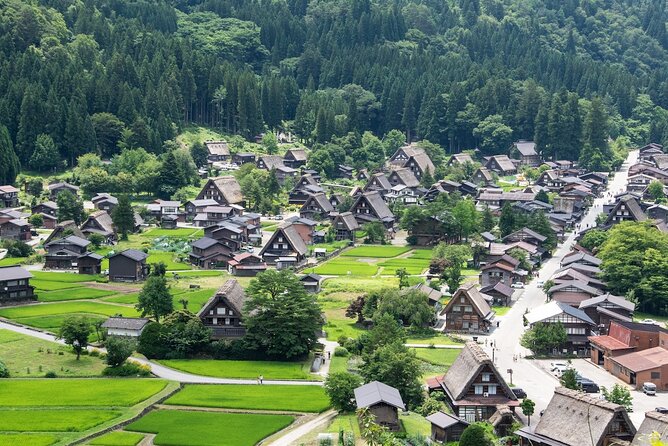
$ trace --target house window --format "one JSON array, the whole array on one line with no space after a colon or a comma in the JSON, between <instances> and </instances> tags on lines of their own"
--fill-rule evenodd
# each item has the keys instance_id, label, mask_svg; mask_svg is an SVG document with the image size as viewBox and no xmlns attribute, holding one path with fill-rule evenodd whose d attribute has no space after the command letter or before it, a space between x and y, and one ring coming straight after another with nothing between
<instances>
[{"instance_id":1,"label":"house window","mask_svg":"<svg viewBox=\"0 0 668 446\"><path fill-rule=\"evenodd\" d=\"M468 305L464 307L466 309L463 311L468 312L472 312L472 306L468 306Z\"/></svg>"},{"instance_id":2,"label":"house window","mask_svg":"<svg viewBox=\"0 0 668 446\"><path fill-rule=\"evenodd\" d=\"M492 386L488 386L488 394L491 395L496 395L497 392L496 391L497 387L493 385Z\"/></svg>"},{"instance_id":3,"label":"house window","mask_svg":"<svg viewBox=\"0 0 668 446\"><path fill-rule=\"evenodd\" d=\"M489 382L491 374L489 373L483 373L482 376L482 381L485 382Z\"/></svg>"},{"instance_id":4,"label":"house window","mask_svg":"<svg viewBox=\"0 0 668 446\"><path fill-rule=\"evenodd\" d=\"M657 379L655 380L661 379L661 373L659 372L651 372L651 379L653 380Z\"/></svg>"},{"instance_id":5,"label":"house window","mask_svg":"<svg viewBox=\"0 0 668 446\"><path fill-rule=\"evenodd\" d=\"M482 385L475 385L474 387L476 396L477 395L482 395L484 392L484 386Z\"/></svg>"},{"instance_id":6,"label":"house window","mask_svg":"<svg viewBox=\"0 0 668 446\"><path fill-rule=\"evenodd\" d=\"M219 315L224 315L226 311L227 310L223 307L220 307L216 308L216 314Z\"/></svg>"},{"instance_id":7,"label":"house window","mask_svg":"<svg viewBox=\"0 0 668 446\"><path fill-rule=\"evenodd\" d=\"M466 302L466 298L465 297L461 297L460 299L460 303L464 303Z\"/></svg>"}]
</instances>

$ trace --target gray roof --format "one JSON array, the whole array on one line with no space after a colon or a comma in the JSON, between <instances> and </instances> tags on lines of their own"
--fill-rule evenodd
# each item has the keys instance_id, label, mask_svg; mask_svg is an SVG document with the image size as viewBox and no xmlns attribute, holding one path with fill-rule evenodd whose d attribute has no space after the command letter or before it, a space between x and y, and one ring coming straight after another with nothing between
<instances>
[{"instance_id":1,"label":"gray roof","mask_svg":"<svg viewBox=\"0 0 668 446\"><path fill-rule=\"evenodd\" d=\"M230 151L227 142L223 141L205 141L205 145L210 155L215 155L230 156Z\"/></svg>"},{"instance_id":2,"label":"gray roof","mask_svg":"<svg viewBox=\"0 0 668 446\"><path fill-rule=\"evenodd\" d=\"M567 304L555 301L551 301L534 309L528 313L525 316L529 324L540 322L563 313L571 316L591 325L595 325L594 321L583 311Z\"/></svg>"},{"instance_id":3,"label":"gray roof","mask_svg":"<svg viewBox=\"0 0 668 446\"><path fill-rule=\"evenodd\" d=\"M144 260L148 258L148 254L142 251L141 251L134 249L128 249L126 250L115 254L110 257L111 258L118 256L123 256L139 262Z\"/></svg>"},{"instance_id":4,"label":"gray roof","mask_svg":"<svg viewBox=\"0 0 668 446\"><path fill-rule=\"evenodd\" d=\"M367 201L370 207L379 219L394 218L394 215L389 208L386 203L381 196L379 192L375 191L370 191L372 192L367 192L359 196L354 204L351 209L355 209L358 204L363 200Z\"/></svg>"},{"instance_id":5,"label":"gray roof","mask_svg":"<svg viewBox=\"0 0 668 446\"><path fill-rule=\"evenodd\" d=\"M48 190L51 191L55 189L64 188L66 188L74 191L78 191L79 187L68 183L66 182L56 182L58 183L49 184L47 187Z\"/></svg>"},{"instance_id":6,"label":"gray roof","mask_svg":"<svg viewBox=\"0 0 668 446\"><path fill-rule=\"evenodd\" d=\"M622 406L590 396L585 393L569 389L558 387L543 414L535 427L534 434L544 436L570 446L593 446L601 444L610 424L620 412L627 423L632 435L636 429L630 421L626 412Z\"/></svg>"},{"instance_id":7,"label":"gray roof","mask_svg":"<svg viewBox=\"0 0 668 446\"><path fill-rule=\"evenodd\" d=\"M653 411L645 413L645 417L634 438L632 444L634 446L649 446L649 437L655 432L659 434L658 439L664 442L668 441L668 415Z\"/></svg>"},{"instance_id":8,"label":"gray roof","mask_svg":"<svg viewBox=\"0 0 668 446\"><path fill-rule=\"evenodd\" d=\"M576 280L566 281L555 285L548 290L547 294L550 295L555 292L561 291L567 288L571 287L576 288L582 292L588 294L592 296L598 296L604 293L600 290L590 286L586 283Z\"/></svg>"},{"instance_id":9,"label":"gray roof","mask_svg":"<svg viewBox=\"0 0 668 446\"><path fill-rule=\"evenodd\" d=\"M296 161L306 161L307 157L307 155L305 150L300 148L294 148L288 150L285 155L285 158L290 158Z\"/></svg>"},{"instance_id":10,"label":"gray roof","mask_svg":"<svg viewBox=\"0 0 668 446\"><path fill-rule=\"evenodd\" d=\"M112 316L105 321L102 326L104 328L136 330L141 330L149 323L149 319L143 318L112 317Z\"/></svg>"},{"instance_id":11,"label":"gray roof","mask_svg":"<svg viewBox=\"0 0 668 446\"><path fill-rule=\"evenodd\" d=\"M264 164L268 170L276 169L280 167L285 167L283 160L279 155L263 155L258 158L258 162L261 160Z\"/></svg>"},{"instance_id":12,"label":"gray roof","mask_svg":"<svg viewBox=\"0 0 668 446\"><path fill-rule=\"evenodd\" d=\"M526 235L530 238L534 238L540 243L546 241L547 237L534 231L526 227L524 227L510 234L503 238L503 240L510 239L514 236L519 235L521 239L525 239L521 235Z\"/></svg>"},{"instance_id":13,"label":"gray roof","mask_svg":"<svg viewBox=\"0 0 668 446\"><path fill-rule=\"evenodd\" d=\"M514 143L513 144L515 148L519 151L522 156L536 156L537 154L536 149L535 151L536 145L533 141L527 141L521 140Z\"/></svg>"},{"instance_id":14,"label":"gray roof","mask_svg":"<svg viewBox=\"0 0 668 446\"><path fill-rule=\"evenodd\" d=\"M475 311L479 313L482 318L490 318L493 314L491 309L488 303L477 288L475 283L470 283L462 286L454 293L452 298L445 307L441 310L441 314L445 314L458 302L462 294L467 295Z\"/></svg>"},{"instance_id":15,"label":"gray roof","mask_svg":"<svg viewBox=\"0 0 668 446\"><path fill-rule=\"evenodd\" d=\"M433 175L435 172L435 167L433 163L427 153L423 151L423 152L412 155L409 159L404 165L407 166L411 163L411 160L415 162L415 164L419 167L421 171L425 173L428 171Z\"/></svg>"},{"instance_id":16,"label":"gray roof","mask_svg":"<svg viewBox=\"0 0 668 446\"><path fill-rule=\"evenodd\" d=\"M394 170L388 178L397 177L400 183L405 185L407 187L417 187L421 184L414 174L413 171L408 168L402 168Z\"/></svg>"},{"instance_id":17,"label":"gray roof","mask_svg":"<svg viewBox=\"0 0 668 446\"><path fill-rule=\"evenodd\" d=\"M438 302L442 298L443 294L439 291L430 287L424 283L420 283L409 288L410 289L416 290L426 295L428 299L434 302Z\"/></svg>"},{"instance_id":18,"label":"gray roof","mask_svg":"<svg viewBox=\"0 0 668 446\"><path fill-rule=\"evenodd\" d=\"M27 279L34 277L30 272L23 268L18 266L7 266L5 267L0 267L0 281L14 280Z\"/></svg>"},{"instance_id":19,"label":"gray roof","mask_svg":"<svg viewBox=\"0 0 668 446\"><path fill-rule=\"evenodd\" d=\"M221 300L225 300L234 311L239 314L242 314L245 301L246 301L246 296L243 289L237 281L233 279L228 279L217 291L202 307L197 314L200 317L204 315L216 304Z\"/></svg>"},{"instance_id":20,"label":"gray roof","mask_svg":"<svg viewBox=\"0 0 668 446\"><path fill-rule=\"evenodd\" d=\"M208 237L203 237L190 244L194 248L202 249L206 249L219 243L219 241L215 239Z\"/></svg>"},{"instance_id":21,"label":"gray roof","mask_svg":"<svg viewBox=\"0 0 668 446\"><path fill-rule=\"evenodd\" d=\"M498 371L488 355L476 342L467 342L464 348L444 376L442 382L446 389L455 400L459 400L465 397L471 384L485 367L495 374L497 381L503 390L505 395L512 400L518 400Z\"/></svg>"},{"instance_id":22,"label":"gray roof","mask_svg":"<svg viewBox=\"0 0 668 446\"><path fill-rule=\"evenodd\" d=\"M494 156L493 155L485 165L488 169L495 162L501 170L505 172L508 171L516 171L517 168L510 158L506 155L498 155Z\"/></svg>"},{"instance_id":23,"label":"gray roof","mask_svg":"<svg viewBox=\"0 0 668 446\"><path fill-rule=\"evenodd\" d=\"M80 256L80 258L86 257L91 258L97 260L102 260L104 257L102 255L92 252L88 252Z\"/></svg>"},{"instance_id":24,"label":"gray roof","mask_svg":"<svg viewBox=\"0 0 668 446\"><path fill-rule=\"evenodd\" d=\"M276 239L282 234L289 243L294 251L300 255L304 255L307 253L308 249L304 241L301 237L292 223L280 225L271 237L269 241L265 244L260 253L260 256L264 254L266 250L270 248L274 241Z\"/></svg>"},{"instance_id":25,"label":"gray roof","mask_svg":"<svg viewBox=\"0 0 668 446\"><path fill-rule=\"evenodd\" d=\"M383 188L385 190L390 190L392 186L389 181L388 178L385 173L381 172L379 173L373 174L369 180L369 181L365 187L365 190L372 182L376 182L380 184L378 185Z\"/></svg>"},{"instance_id":26,"label":"gray roof","mask_svg":"<svg viewBox=\"0 0 668 446\"><path fill-rule=\"evenodd\" d=\"M328 199L324 192L321 192L310 196L306 201L302 207L302 211L307 211L307 206L312 205L311 202L315 202L317 205L323 212L328 213L334 211L334 208L331 203Z\"/></svg>"},{"instance_id":27,"label":"gray roof","mask_svg":"<svg viewBox=\"0 0 668 446\"><path fill-rule=\"evenodd\" d=\"M457 154L453 154L450 159L448 163L459 164L463 164L467 162L473 162L473 160L470 154L466 153L459 153Z\"/></svg>"},{"instance_id":28,"label":"gray roof","mask_svg":"<svg viewBox=\"0 0 668 446\"><path fill-rule=\"evenodd\" d=\"M569 269L573 269L578 271L582 271L589 272L593 274L600 274L601 270L600 268L584 264L577 262L568 265L557 270L556 273L560 273L564 271Z\"/></svg>"},{"instance_id":29,"label":"gray roof","mask_svg":"<svg viewBox=\"0 0 668 446\"><path fill-rule=\"evenodd\" d=\"M50 245L63 242L75 245L84 248L88 246L91 242L86 239L73 235L71 235L64 238L52 241L44 246L50 246Z\"/></svg>"},{"instance_id":30,"label":"gray roof","mask_svg":"<svg viewBox=\"0 0 668 446\"><path fill-rule=\"evenodd\" d=\"M397 389L377 381L374 381L359 387L354 390L355 399L358 408L362 408L369 407L382 402L402 410L405 410L405 406L398 390Z\"/></svg>"},{"instance_id":31,"label":"gray roof","mask_svg":"<svg viewBox=\"0 0 668 446\"><path fill-rule=\"evenodd\" d=\"M593 306L597 306L602 303L607 302L632 312L635 310L635 303L627 300L623 297L612 295L610 293L606 293L586 300L580 303L579 308L581 309Z\"/></svg>"},{"instance_id":32,"label":"gray roof","mask_svg":"<svg viewBox=\"0 0 668 446\"><path fill-rule=\"evenodd\" d=\"M465 425L469 425L469 423L461 419L449 414L440 411L427 416L426 419L427 421L436 426L444 429L449 427L460 423Z\"/></svg>"},{"instance_id":33,"label":"gray roof","mask_svg":"<svg viewBox=\"0 0 668 446\"><path fill-rule=\"evenodd\" d=\"M212 178L208 181L213 182L213 184L218 188L226 203L231 204L237 204L243 201L243 197L240 186L235 177L231 176L221 176L223 177ZM209 182L207 182L204 187L208 187Z\"/></svg>"},{"instance_id":34,"label":"gray roof","mask_svg":"<svg viewBox=\"0 0 668 446\"><path fill-rule=\"evenodd\" d=\"M513 288L501 282L497 282L496 284L482 288L479 292L486 294L492 291L494 291L507 297L511 297L514 292Z\"/></svg>"},{"instance_id":35,"label":"gray roof","mask_svg":"<svg viewBox=\"0 0 668 446\"><path fill-rule=\"evenodd\" d=\"M562 259L561 264L562 267L576 262L583 262L591 264L595 266L601 265L602 261L598 258L594 256L587 254L583 252L574 251L574 252L568 254Z\"/></svg>"},{"instance_id":36,"label":"gray roof","mask_svg":"<svg viewBox=\"0 0 668 446\"><path fill-rule=\"evenodd\" d=\"M95 229L88 226L94 221L102 228L102 230L110 234L114 233L113 221L110 215L104 210L102 210L91 213L81 226L82 231L89 230Z\"/></svg>"}]
</instances>

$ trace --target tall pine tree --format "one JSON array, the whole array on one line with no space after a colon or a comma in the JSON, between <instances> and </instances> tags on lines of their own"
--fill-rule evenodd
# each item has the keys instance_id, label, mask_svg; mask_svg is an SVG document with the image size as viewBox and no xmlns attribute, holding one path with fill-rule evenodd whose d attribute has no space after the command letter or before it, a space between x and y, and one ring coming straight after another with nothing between
<instances>
[{"instance_id":1,"label":"tall pine tree","mask_svg":"<svg viewBox=\"0 0 668 446\"><path fill-rule=\"evenodd\" d=\"M4 125L0 125L0 185L8 185L14 182L19 172L19 160L14 150L8 130Z\"/></svg>"}]
</instances>

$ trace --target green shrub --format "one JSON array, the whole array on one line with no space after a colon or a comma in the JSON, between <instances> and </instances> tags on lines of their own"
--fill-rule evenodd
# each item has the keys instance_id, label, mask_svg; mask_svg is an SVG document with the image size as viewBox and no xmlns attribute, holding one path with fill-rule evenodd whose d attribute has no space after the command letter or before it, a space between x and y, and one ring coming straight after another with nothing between
<instances>
[{"instance_id":1,"label":"green shrub","mask_svg":"<svg viewBox=\"0 0 668 446\"><path fill-rule=\"evenodd\" d=\"M349 354L348 350L344 347L336 347L334 351L334 356L341 357L347 357Z\"/></svg>"},{"instance_id":2,"label":"green shrub","mask_svg":"<svg viewBox=\"0 0 668 446\"><path fill-rule=\"evenodd\" d=\"M56 372L52 371L48 371L45 375L45 378L57 378L57 376Z\"/></svg>"},{"instance_id":3,"label":"green shrub","mask_svg":"<svg viewBox=\"0 0 668 446\"><path fill-rule=\"evenodd\" d=\"M120 366L116 367L109 367L105 368L102 372L104 376L115 377L140 376L143 377L150 375L151 371L149 366L139 364L132 362L127 362Z\"/></svg>"},{"instance_id":4,"label":"green shrub","mask_svg":"<svg viewBox=\"0 0 668 446\"><path fill-rule=\"evenodd\" d=\"M106 363L111 367L118 367L124 363L129 356L133 353L135 345L132 341L123 338L115 337L109 337L105 344L107 351Z\"/></svg>"},{"instance_id":5,"label":"green shrub","mask_svg":"<svg viewBox=\"0 0 668 446\"><path fill-rule=\"evenodd\" d=\"M8 368L6 367L5 363L0 360L0 378L9 378L10 376L10 372Z\"/></svg>"}]
</instances>

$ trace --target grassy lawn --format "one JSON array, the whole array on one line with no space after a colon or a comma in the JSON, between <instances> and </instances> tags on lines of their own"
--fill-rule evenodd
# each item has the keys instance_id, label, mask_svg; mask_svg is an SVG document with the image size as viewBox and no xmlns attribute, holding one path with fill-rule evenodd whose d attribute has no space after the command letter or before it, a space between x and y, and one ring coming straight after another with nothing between
<instances>
[{"instance_id":1,"label":"grassy lawn","mask_svg":"<svg viewBox=\"0 0 668 446\"><path fill-rule=\"evenodd\" d=\"M428 437L431 433L431 423L427 421L424 417L416 413L411 412L407 414L405 413L400 413L400 421L402 425L405 432L409 435L420 435Z\"/></svg>"},{"instance_id":2,"label":"grassy lawn","mask_svg":"<svg viewBox=\"0 0 668 446\"><path fill-rule=\"evenodd\" d=\"M90 445L101 446L136 446L144 437L144 435L136 433L119 431L113 431L115 432L110 432L89 442Z\"/></svg>"},{"instance_id":3,"label":"grassy lawn","mask_svg":"<svg viewBox=\"0 0 668 446\"><path fill-rule=\"evenodd\" d=\"M416 356L424 361L434 365L444 366L449 368L460 353L462 349L447 349L425 348L417 348L412 350L416 352Z\"/></svg>"},{"instance_id":4,"label":"grassy lawn","mask_svg":"<svg viewBox=\"0 0 668 446\"><path fill-rule=\"evenodd\" d=\"M390 259L378 264L378 266L384 267L380 274L385 275L395 275L398 269L405 268L408 274L415 275L422 274L429 266L429 261L427 260L410 258L400 258L398 259Z\"/></svg>"},{"instance_id":5,"label":"grassy lawn","mask_svg":"<svg viewBox=\"0 0 668 446\"><path fill-rule=\"evenodd\" d=\"M203 289L191 291L186 289L176 288L172 288L171 291L173 298L175 308L183 308L179 301L182 299L188 299L188 309L193 312L196 313L211 296L215 293L216 289ZM139 292L124 294L118 294L114 296L103 299L104 301L122 304L137 304Z\"/></svg>"},{"instance_id":6,"label":"grassy lawn","mask_svg":"<svg viewBox=\"0 0 668 446\"><path fill-rule=\"evenodd\" d=\"M72 289L68 289L46 292L42 292L38 294L38 300L41 302L50 302L71 300L84 299L94 299L115 294L115 291L89 288L76 288Z\"/></svg>"},{"instance_id":7,"label":"grassy lawn","mask_svg":"<svg viewBox=\"0 0 668 446\"><path fill-rule=\"evenodd\" d=\"M186 385L184 389L167 400L164 404L190 406L260 410L278 410L304 412L322 412L330 406L329 399L326 395L323 388L319 386L267 385L256 386L245 385Z\"/></svg>"},{"instance_id":8,"label":"grassy lawn","mask_svg":"<svg viewBox=\"0 0 668 446\"><path fill-rule=\"evenodd\" d=\"M23 264L21 263L28 259L26 258L16 258L6 257L2 259L0 259L0 266L9 266L18 265Z\"/></svg>"},{"instance_id":9,"label":"grassy lawn","mask_svg":"<svg viewBox=\"0 0 668 446\"><path fill-rule=\"evenodd\" d=\"M21 410L0 410L0 431L25 432L80 432L86 430L113 419L121 415L121 411L107 410L75 409L52 409L36 410L32 408Z\"/></svg>"},{"instance_id":10,"label":"grassy lawn","mask_svg":"<svg viewBox=\"0 0 668 446\"><path fill-rule=\"evenodd\" d=\"M39 316L47 316L78 313L97 314L103 316L111 316L117 314L130 317L139 315L134 308L96 302L64 302L51 304L33 305L9 308L3 308L0 312L0 316L12 319L18 319Z\"/></svg>"},{"instance_id":11,"label":"grassy lawn","mask_svg":"<svg viewBox=\"0 0 668 446\"><path fill-rule=\"evenodd\" d=\"M73 407L80 406L113 407L129 407L146 399L163 389L167 385L166 381L154 379L74 379L20 380L10 379L0 380L0 407L33 407L37 406L50 407Z\"/></svg>"},{"instance_id":12,"label":"grassy lawn","mask_svg":"<svg viewBox=\"0 0 668 446\"><path fill-rule=\"evenodd\" d=\"M142 236L154 238L160 237L164 237L185 238L192 237L201 230L196 228L181 228L171 229L153 228L141 234Z\"/></svg>"},{"instance_id":13,"label":"grassy lawn","mask_svg":"<svg viewBox=\"0 0 668 446\"><path fill-rule=\"evenodd\" d=\"M370 258L392 258L407 252L412 248L408 247L404 247L383 245L370 245L368 246L360 246L347 251L341 255L347 257Z\"/></svg>"},{"instance_id":14,"label":"grassy lawn","mask_svg":"<svg viewBox=\"0 0 668 446\"><path fill-rule=\"evenodd\" d=\"M44 281L59 282L69 283L88 282L93 282L98 281L103 279L103 276L97 275L90 275L62 272L64 273L55 272L31 271L35 279Z\"/></svg>"},{"instance_id":15,"label":"grassy lawn","mask_svg":"<svg viewBox=\"0 0 668 446\"><path fill-rule=\"evenodd\" d=\"M512 307L500 306L493 306L492 308L495 312L497 316L502 316L506 315L511 308Z\"/></svg>"},{"instance_id":16,"label":"grassy lawn","mask_svg":"<svg viewBox=\"0 0 668 446\"><path fill-rule=\"evenodd\" d=\"M207 376L226 378L254 379L261 375L267 380L299 380L312 378L309 373L311 363L293 362L253 361L219 360L161 360L160 363L168 367L190 373Z\"/></svg>"},{"instance_id":17,"label":"grassy lawn","mask_svg":"<svg viewBox=\"0 0 668 446\"><path fill-rule=\"evenodd\" d=\"M150 251L147 263L156 263L163 262L166 266L169 271L187 270L193 268L188 264L179 262L175 260L176 253L156 251Z\"/></svg>"},{"instance_id":18,"label":"grassy lawn","mask_svg":"<svg viewBox=\"0 0 668 446\"><path fill-rule=\"evenodd\" d=\"M0 433L0 444L7 445L34 446L48 446L53 444L59 440L57 436L46 434L4 434Z\"/></svg>"},{"instance_id":19,"label":"grassy lawn","mask_svg":"<svg viewBox=\"0 0 668 446\"><path fill-rule=\"evenodd\" d=\"M463 344L455 342L455 341L448 337L440 334L435 334L432 336L413 336L408 338L406 342L410 344L423 344L430 345L428 344L441 345L458 345L463 346Z\"/></svg>"},{"instance_id":20,"label":"grassy lawn","mask_svg":"<svg viewBox=\"0 0 668 446\"><path fill-rule=\"evenodd\" d=\"M339 257L324 263L314 268L307 270L309 272L314 272L321 275L341 275L364 276L372 276L376 274L378 270L378 266L369 263L356 261L348 258L343 258Z\"/></svg>"},{"instance_id":21,"label":"grassy lawn","mask_svg":"<svg viewBox=\"0 0 668 446\"><path fill-rule=\"evenodd\" d=\"M79 283L50 281L37 279L32 279L30 282L31 285L35 286L36 289L40 291L53 291L66 289L81 288L83 285Z\"/></svg>"},{"instance_id":22,"label":"grassy lawn","mask_svg":"<svg viewBox=\"0 0 668 446\"><path fill-rule=\"evenodd\" d=\"M86 377L99 376L106 365L100 357L82 356L78 362L70 348L59 344L16 333L6 330L0 330L0 356L10 371L11 377L40 377L49 371L56 372L58 376L73 377Z\"/></svg>"},{"instance_id":23,"label":"grassy lawn","mask_svg":"<svg viewBox=\"0 0 668 446\"><path fill-rule=\"evenodd\" d=\"M430 249L417 249L411 254L410 258L417 259L427 260L430 261L432 257L432 250Z\"/></svg>"},{"instance_id":24,"label":"grassy lawn","mask_svg":"<svg viewBox=\"0 0 668 446\"><path fill-rule=\"evenodd\" d=\"M375 278L363 277L336 277L326 279L323 285L323 289L328 290L338 290L346 292L355 292L364 293L372 291L376 291L387 287L394 288L398 287L398 278L394 277L379 277Z\"/></svg>"},{"instance_id":25,"label":"grassy lawn","mask_svg":"<svg viewBox=\"0 0 668 446\"><path fill-rule=\"evenodd\" d=\"M199 270L197 271L182 271L177 273L180 278L189 277L187 278L196 277L209 277L222 276L222 272L214 270ZM167 275L167 278L169 279L173 276Z\"/></svg>"},{"instance_id":26,"label":"grassy lawn","mask_svg":"<svg viewBox=\"0 0 668 446\"><path fill-rule=\"evenodd\" d=\"M327 334L327 339L333 341L338 341L339 337L344 336L351 338L357 338L363 333L368 331L356 324L356 319L353 319L345 317L345 309L340 309L336 310L325 310L325 314L328 322L323 326Z\"/></svg>"},{"instance_id":27,"label":"grassy lawn","mask_svg":"<svg viewBox=\"0 0 668 446\"><path fill-rule=\"evenodd\" d=\"M330 374L340 372L344 372L348 370L347 366L349 357L333 356L332 355L329 372Z\"/></svg>"},{"instance_id":28,"label":"grassy lawn","mask_svg":"<svg viewBox=\"0 0 668 446\"><path fill-rule=\"evenodd\" d=\"M356 414L340 414L335 418L333 419L331 424L327 427L326 431L332 433L337 433L342 430L345 432L353 432L356 438L360 438L360 433L358 420Z\"/></svg>"},{"instance_id":29,"label":"grassy lawn","mask_svg":"<svg viewBox=\"0 0 668 446\"><path fill-rule=\"evenodd\" d=\"M139 292L133 292L135 293L121 294L117 294L113 296L103 298L103 301L116 303L123 304L135 304L138 302L138 298Z\"/></svg>"},{"instance_id":30,"label":"grassy lawn","mask_svg":"<svg viewBox=\"0 0 668 446\"><path fill-rule=\"evenodd\" d=\"M285 415L267 415L249 414L215 413L188 411L180 411L158 410L150 413L126 427L127 430L157 434L154 444L158 445L183 446L253 446L266 437L290 425L295 418Z\"/></svg>"}]
</instances>

